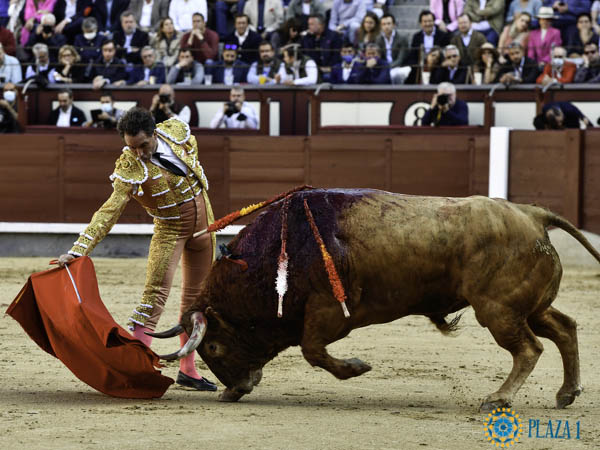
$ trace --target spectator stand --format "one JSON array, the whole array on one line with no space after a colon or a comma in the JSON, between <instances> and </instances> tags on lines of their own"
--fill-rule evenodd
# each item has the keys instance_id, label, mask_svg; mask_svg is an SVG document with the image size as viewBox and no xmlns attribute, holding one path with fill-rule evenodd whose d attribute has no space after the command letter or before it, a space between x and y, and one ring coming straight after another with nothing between
<instances>
[{"instance_id":1,"label":"spectator stand","mask_svg":"<svg viewBox=\"0 0 600 450\"><path fill-rule=\"evenodd\" d=\"M244 85L247 101L260 103L260 131L243 131L250 134L273 135L307 135L321 133L323 128L336 125L349 127L354 131L374 126L397 127L413 126L419 115L417 108L428 108L434 92L434 86L358 85L332 85L297 87ZM533 118L541 109L544 103L551 101L571 101L595 123L600 114L600 92L594 84L577 84L555 85L545 89L537 85L515 85L508 87L501 84L491 85L459 85L457 95L469 104L470 125L482 127L485 132L492 126L506 126L518 129L533 129ZM230 86L221 85L176 87L176 101L192 107L191 126L204 125L214 114L215 108L228 99ZM32 89L27 91L27 110L24 103L19 104L19 114L29 126L45 124L58 88L53 86L46 90ZM121 87L112 89L116 102L136 102L143 106L149 106L157 87ZM97 101L100 92L89 89L89 85L72 85L76 104L81 101ZM216 134L229 132L199 128L199 134Z\"/></svg>"}]
</instances>

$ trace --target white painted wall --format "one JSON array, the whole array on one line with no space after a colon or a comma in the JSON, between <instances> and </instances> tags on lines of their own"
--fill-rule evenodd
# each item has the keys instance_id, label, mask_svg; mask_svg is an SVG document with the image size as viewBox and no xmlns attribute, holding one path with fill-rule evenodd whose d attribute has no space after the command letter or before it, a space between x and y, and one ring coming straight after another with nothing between
<instances>
[{"instance_id":1,"label":"white painted wall","mask_svg":"<svg viewBox=\"0 0 600 450\"><path fill-rule=\"evenodd\" d=\"M325 102L321 104L321 126L328 126L343 125L347 126L362 125L382 126L389 125L389 117L390 111L394 102L358 102L354 103L348 102Z\"/></svg>"}]
</instances>

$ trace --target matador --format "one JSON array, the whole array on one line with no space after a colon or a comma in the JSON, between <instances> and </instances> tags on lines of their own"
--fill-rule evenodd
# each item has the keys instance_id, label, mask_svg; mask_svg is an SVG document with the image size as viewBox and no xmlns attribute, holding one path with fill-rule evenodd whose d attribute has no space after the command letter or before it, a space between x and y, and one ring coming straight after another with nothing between
<instances>
[{"instance_id":1,"label":"matador","mask_svg":"<svg viewBox=\"0 0 600 450\"><path fill-rule=\"evenodd\" d=\"M152 115L146 110L138 107L128 110L118 123L117 129L126 144L111 176L113 193L93 216L90 223L80 235L69 252L59 257L59 264L63 266L75 257L90 254L95 246L105 237L117 221L131 197L139 202L154 219L154 232L150 244L144 289L141 301L129 317L128 326L135 337L150 346L152 338L144 333L154 330L163 311L178 263L181 258L183 279L180 314L187 310L198 296L201 283L208 273L214 259L215 237L213 233L194 238L194 232L205 229L214 219L208 196L208 181L200 164L196 139L191 133L188 125L175 117L155 125ZM198 390L216 391L216 385L199 374L194 365L195 352L180 360L180 369L176 380L178 384ZM182 344L189 338L184 334L180 336Z\"/></svg>"}]
</instances>

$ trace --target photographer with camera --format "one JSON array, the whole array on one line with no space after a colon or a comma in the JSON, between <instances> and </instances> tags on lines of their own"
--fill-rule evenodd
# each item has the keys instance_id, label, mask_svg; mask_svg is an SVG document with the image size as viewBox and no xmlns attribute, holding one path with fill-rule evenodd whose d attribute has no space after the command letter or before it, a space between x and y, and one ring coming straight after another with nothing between
<instances>
[{"instance_id":1,"label":"photographer with camera","mask_svg":"<svg viewBox=\"0 0 600 450\"><path fill-rule=\"evenodd\" d=\"M456 87L451 83L447 82L443 82L438 85L437 92L433 97L430 109L427 110L422 120L422 125L427 126L464 126L468 125L468 106L465 102L456 98Z\"/></svg>"},{"instance_id":2,"label":"photographer with camera","mask_svg":"<svg viewBox=\"0 0 600 450\"><path fill-rule=\"evenodd\" d=\"M217 112L211 122L210 127L214 129L223 127L229 129L258 129L258 120L256 112L249 104L245 102L245 96L243 88L236 86L230 90L230 101L224 103L223 108Z\"/></svg>"},{"instance_id":3,"label":"photographer with camera","mask_svg":"<svg viewBox=\"0 0 600 450\"><path fill-rule=\"evenodd\" d=\"M191 117L191 109L186 105L181 105L175 102L175 93L172 87L168 84L163 84L159 89L158 94L154 95L150 109L156 123L162 122L170 118L175 117L188 124Z\"/></svg>"}]
</instances>

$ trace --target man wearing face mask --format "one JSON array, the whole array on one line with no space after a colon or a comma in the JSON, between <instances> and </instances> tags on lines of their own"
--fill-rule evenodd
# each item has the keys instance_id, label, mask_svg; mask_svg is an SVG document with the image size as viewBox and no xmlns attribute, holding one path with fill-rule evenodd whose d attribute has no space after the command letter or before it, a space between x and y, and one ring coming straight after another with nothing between
<instances>
[{"instance_id":1,"label":"man wearing face mask","mask_svg":"<svg viewBox=\"0 0 600 450\"><path fill-rule=\"evenodd\" d=\"M96 128L111 129L116 128L118 121L123 115L124 111L114 107L114 101L111 93L107 91L102 93L100 97L100 109L91 110L92 121L86 123L84 126L91 126Z\"/></svg>"},{"instance_id":2,"label":"man wearing face mask","mask_svg":"<svg viewBox=\"0 0 600 450\"><path fill-rule=\"evenodd\" d=\"M151 113L143 108L134 107L128 110L118 123L118 130L126 145L116 163L114 171L111 176L113 193L93 216L88 226L79 235L69 251L57 259L62 268L76 257L89 255L98 243L106 236L117 221L130 199L136 199L154 220L154 230L149 250L144 290L139 304L134 308L127 325L135 337L149 347L153 339L145 333L154 330L163 311L170 291L177 265L181 259L183 280L180 312L185 312L197 300L201 285L211 266L214 258L215 238L213 233L193 237L194 233L205 228L214 221L208 194L208 182L200 162L197 142L188 125L175 117L156 125ZM179 361L179 371L176 382L182 386L202 391L216 391L218 386L198 374L194 361L196 351ZM179 338L185 343L188 337L184 332Z\"/></svg>"},{"instance_id":3,"label":"man wearing face mask","mask_svg":"<svg viewBox=\"0 0 600 450\"><path fill-rule=\"evenodd\" d=\"M351 42L345 42L340 51L342 62L333 66L331 73L331 83L336 84L362 84L363 82L365 68L363 63L356 56L356 50Z\"/></svg>"},{"instance_id":4,"label":"man wearing face mask","mask_svg":"<svg viewBox=\"0 0 600 450\"><path fill-rule=\"evenodd\" d=\"M3 87L3 92L2 99L0 99L0 133L15 133L19 132L17 106L17 92L15 84L11 83L6 83Z\"/></svg>"},{"instance_id":5,"label":"man wearing face mask","mask_svg":"<svg viewBox=\"0 0 600 450\"><path fill-rule=\"evenodd\" d=\"M175 102L175 93L172 87L167 84L163 84L159 89L158 94L154 95L150 109L151 112L156 122L159 123L174 117L188 124L191 117L191 109L186 105L181 105Z\"/></svg>"},{"instance_id":6,"label":"man wearing face mask","mask_svg":"<svg viewBox=\"0 0 600 450\"><path fill-rule=\"evenodd\" d=\"M98 25L96 19L92 17L88 17L82 21L82 32L75 37L74 45L80 55L81 61L84 64L94 61L100 58L101 54L101 48L102 44L106 39L104 36L98 33Z\"/></svg>"},{"instance_id":7,"label":"man wearing face mask","mask_svg":"<svg viewBox=\"0 0 600 450\"><path fill-rule=\"evenodd\" d=\"M575 64L566 60L567 54L566 48L559 46L553 48L552 53L552 59L550 63L545 63L543 71L537 78L536 83L541 84L545 86L551 83L556 82L564 84L573 82L574 77L577 69Z\"/></svg>"},{"instance_id":8,"label":"man wearing face mask","mask_svg":"<svg viewBox=\"0 0 600 450\"><path fill-rule=\"evenodd\" d=\"M26 45L28 48L32 48L36 44L41 43L47 45L49 49L50 61L54 63L57 59L58 49L66 43L66 38L61 34L55 33L54 29L56 22L55 16L50 13L43 15L39 24L36 28L34 33L31 33L28 41Z\"/></svg>"},{"instance_id":9,"label":"man wearing face mask","mask_svg":"<svg viewBox=\"0 0 600 450\"><path fill-rule=\"evenodd\" d=\"M260 85L276 84L275 77L281 65L281 61L275 57L275 53L272 44L268 41L262 41L259 47L259 54L260 60L252 64L247 75L247 80L249 84Z\"/></svg>"}]
</instances>

